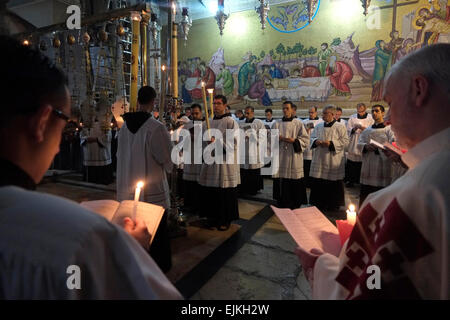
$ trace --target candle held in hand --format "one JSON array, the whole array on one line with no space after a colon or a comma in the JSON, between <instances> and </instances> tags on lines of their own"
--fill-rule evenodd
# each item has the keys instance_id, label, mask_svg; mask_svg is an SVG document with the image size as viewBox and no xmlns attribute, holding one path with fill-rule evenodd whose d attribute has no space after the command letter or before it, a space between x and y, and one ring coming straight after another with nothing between
<instances>
[{"instance_id":1,"label":"candle held in hand","mask_svg":"<svg viewBox=\"0 0 450 320\"><path fill-rule=\"evenodd\" d=\"M347 214L347 222L351 224L351 225L355 225L356 221L356 218L355 205L351 204L350 203L349 208L346 212Z\"/></svg>"},{"instance_id":2,"label":"candle held in hand","mask_svg":"<svg viewBox=\"0 0 450 320\"><path fill-rule=\"evenodd\" d=\"M136 218L136 216L137 206L139 201L141 190L144 184L142 181L139 181L137 184L137 186L135 192L134 202L133 211L133 216L132 218L134 222Z\"/></svg>"}]
</instances>

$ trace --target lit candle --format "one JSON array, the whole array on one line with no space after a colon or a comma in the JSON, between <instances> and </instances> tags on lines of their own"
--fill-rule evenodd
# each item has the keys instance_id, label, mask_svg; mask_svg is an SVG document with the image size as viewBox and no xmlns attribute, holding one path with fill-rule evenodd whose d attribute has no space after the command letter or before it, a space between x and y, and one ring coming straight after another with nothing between
<instances>
[{"instance_id":1,"label":"lit candle","mask_svg":"<svg viewBox=\"0 0 450 320\"><path fill-rule=\"evenodd\" d=\"M209 94L210 101L211 117L214 118L213 101L213 97L214 89L210 88L211 89L207 89L207 90Z\"/></svg>"},{"instance_id":2,"label":"lit candle","mask_svg":"<svg viewBox=\"0 0 450 320\"><path fill-rule=\"evenodd\" d=\"M351 204L350 203L349 208L346 212L347 214L347 222L352 225L355 225L356 221L356 218L355 205Z\"/></svg>"},{"instance_id":3,"label":"lit candle","mask_svg":"<svg viewBox=\"0 0 450 320\"><path fill-rule=\"evenodd\" d=\"M137 184L137 186L135 192L134 202L133 211L133 217L132 217L135 222L137 207L139 201L141 190L144 184L142 181L139 181Z\"/></svg>"}]
</instances>

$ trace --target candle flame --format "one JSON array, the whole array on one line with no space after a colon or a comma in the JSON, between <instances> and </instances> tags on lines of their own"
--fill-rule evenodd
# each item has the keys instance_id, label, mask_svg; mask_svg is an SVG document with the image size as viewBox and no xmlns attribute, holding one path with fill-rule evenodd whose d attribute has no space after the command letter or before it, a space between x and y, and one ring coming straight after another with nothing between
<instances>
[{"instance_id":1,"label":"candle flame","mask_svg":"<svg viewBox=\"0 0 450 320\"><path fill-rule=\"evenodd\" d=\"M23 43L24 46L28 46L29 45L29 41L28 40L24 40Z\"/></svg>"},{"instance_id":2,"label":"candle flame","mask_svg":"<svg viewBox=\"0 0 450 320\"><path fill-rule=\"evenodd\" d=\"M164 64L162 67L163 72L164 71L166 70L166 66Z\"/></svg>"},{"instance_id":3,"label":"candle flame","mask_svg":"<svg viewBox=\"0 0 450 320\"><path fill-rule=\"evenodd\" d=\"M141 181L140 180L137 184L137 188L142 188L144 185L145 184Z\"/></svg>"},{"instance_id":4,"label":"candle flame","mask_svg":"<svg viewBox=\"0 0 450 320\"><path fill-rule=\"evenodd\" d=\"M175 16L176 13L176 7L174 2L172 2L172 11Z\"/></svg>"},{"instance_id":5,"label":"candle flame","mask_svg":"<svg viewBox=\"0 0 450 320\"><path fill-rule=\"evenodd\" d=\"M201 84L202 88L203 87L205 86L205 82L202 81Z\"/></svg>"},{"instance_id":6,"label":"candle flame","mask_svg":"<svg viewBox=\"0 0 450 320\"><path fill-rule=\"evenodd\" d=\"M354 204L350 204L349 206L349 210L352 212L355 212L355 205Z\"/></svg>"},{"instance_id":7,"label":"candle flame","mask_svg":"<svg viewBox=\"0 0 450 320\"><path fill-rule=\"evenodd\" d=\"M207 89L208 93L212 94L214 91L214 89L210 88L211 89Z\"/></svg>"}]
</instances>

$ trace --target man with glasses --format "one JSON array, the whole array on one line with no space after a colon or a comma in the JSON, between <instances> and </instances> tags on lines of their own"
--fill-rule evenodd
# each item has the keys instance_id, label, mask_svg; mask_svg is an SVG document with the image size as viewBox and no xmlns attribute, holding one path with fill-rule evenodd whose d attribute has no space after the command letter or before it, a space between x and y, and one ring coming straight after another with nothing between
<instances>
[{"instance_id":1,"label":"man with glasses","mask_svg":"<svg viewBox=\"0 0 450 320\"><path fill-rule=\"evenodd\" d=\"M34 191L46 172L59 148L62 133L70 114L71 103L66 79L63 73L38 51L6 36L0 36L0 69L3 77L9 80L0 87L0 94L3 98L0 116L0 299L136 299L181 298L179 294L156 265L142 246L148 245L150 237L143 222L134 223L131 219L124 220L124 228L110 223L101 216L89 211L75 203L62 198ZM78 268L80 279L80 289L70 287L69 276Z\"/></svg>"}]
</instances>

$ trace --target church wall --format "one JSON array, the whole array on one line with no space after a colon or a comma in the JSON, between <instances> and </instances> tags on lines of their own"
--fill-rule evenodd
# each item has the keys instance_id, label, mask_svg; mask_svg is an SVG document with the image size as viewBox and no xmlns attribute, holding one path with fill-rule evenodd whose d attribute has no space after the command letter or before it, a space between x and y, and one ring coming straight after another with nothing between
<instances>
[{"instance_id":1,"label":"church wall","mask_svg":"<svg viewBox=\"0 0 450 320\"><path fill-rule=\"evenodd\" d=\"M250 104L260 110L269 107L279 110L283 100L292 100L302 109L315 105L323 106L331 103L353 112L357 102L364 102L369 105L381 101L381 89L385 72L403 56L428 43L448 42L450 38L448 0L436 0L431 4L426 0L413 1L401 0L373 0L371 7L398 4L395 28L399 32L397 40L390 37L393 20L393 8L388 8L369 12L368 16L364 16L360 0L321 0L319 9L311 24L296 32L284 33L278 31L268 24L263 32L257 13L253 10L232 13L226 21L223 36L219 36L219 29L214 18L195 20L189 32L189 40L185 43L181 38L179 43L180 90L186 103L198 102L201 94L198 78L209 73L198 66L202 62L213 71L217 81L208 76L209 86L214 85L217 93L225 93L233 109L242 108ZM301 0L270 7L269 16L272 24L281 30L291 31L307 24L306 17L302 12L303 6ZM435 13L424 15L423 23L430 29L422 39L421 30L415 24L419 9L424 7ZM223 80L229 71L234 83L224 85ZM321 43L327 43L328 47L322 52ZM226 71L220 71L220 64L224 62ZM430 27L432 23L440 27ZM319 56L323 62L319 66Z\"/></svg>"}]
</instances>

